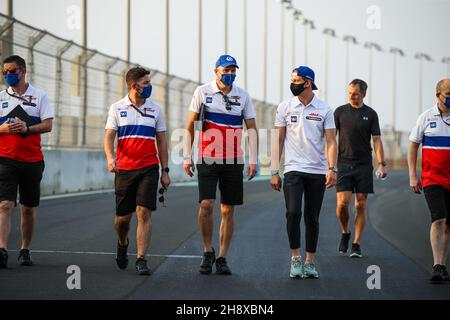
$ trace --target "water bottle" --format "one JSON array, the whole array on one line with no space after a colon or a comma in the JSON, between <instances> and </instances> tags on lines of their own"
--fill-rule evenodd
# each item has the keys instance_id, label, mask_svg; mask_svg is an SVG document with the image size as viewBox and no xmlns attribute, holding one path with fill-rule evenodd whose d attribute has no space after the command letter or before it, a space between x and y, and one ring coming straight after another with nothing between
<instances>
[{"instance_id":1,"label":"water bottle","mask_svg":"<svg viewBox=\"0 0 450 320\"><path fill-rule=\"evenodd\" d=\"M375 174L377 179L380 180L384 181L385 179L386 181L387 175L383 178L382 177L383 173L379 170L377 170Z\"/></svg>"}]
</instances>

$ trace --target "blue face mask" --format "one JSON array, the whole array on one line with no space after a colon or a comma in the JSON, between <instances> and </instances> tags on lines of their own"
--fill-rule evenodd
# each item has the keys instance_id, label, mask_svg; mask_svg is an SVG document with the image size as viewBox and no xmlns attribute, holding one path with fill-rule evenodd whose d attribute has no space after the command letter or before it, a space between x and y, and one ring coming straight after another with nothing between
<instances>
[{"instance_id":1,"label":"blue face mask","mask_svg":"<svg viewBox=\"0 0 450 320\"><path fill-rule=\"evenodd\" d=\"M4 79L7 84L12 87L16 87L19 83L20 82L19 75L16 73L11 73L4 76Z\"/></svg>"},{"instance_id":2,"label":"blue face mask","mask_svg":"<svg viewBox=\"0 0 450 320\"><path fill-rule=\"evenodd\" d=\"M151 96L152 90L152 86L150 85L145 87L144 87L141 94L140 93L140 98L145 99L149 98Z\"/></svg>"},{"instance_id":3,"label":"blue face mask","mask_svg":"<svg viewBox=\"0 0 450 320\"><path fill-rule=\"evenodd\" d=\"M221 77L220 81L226 86L231 86L233 83L236 77L236 74L222 74Z\"/></svg>"},{"instance_id":4,"label":"blue face mask","mask_svg":"<svg viewBox=\"0 0 450 320\"><path fill-rule=\"evenodd\" d=\"M444 102L445 106L449 109L450 109L450 97L446 97L445 101Z\"/></svg>"}]
</instances>

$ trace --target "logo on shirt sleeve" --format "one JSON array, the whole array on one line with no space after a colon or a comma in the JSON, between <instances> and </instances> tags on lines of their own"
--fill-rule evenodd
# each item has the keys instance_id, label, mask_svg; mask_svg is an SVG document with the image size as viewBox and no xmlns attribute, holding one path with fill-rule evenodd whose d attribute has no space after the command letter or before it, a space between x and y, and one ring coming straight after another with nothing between
<instances>
[{"instance_id":1,"label":"logo on shirt sleeve","mask_svg":"<svg viewBox=\"0 0 450 320\"><path fill-rule=\"evenodd\" d=\"M437 127L437 123L435 122L431 122L430 124L430 128L436 128Z\"/></svg>"},{"instance_id":2,"label":"logo on shirt sleeve","mask_svg":"<svg viewBox=\"0 0 450 320\"><path fill-rule=\"evenodd\" d=\"M206 97L206 103L212 103L212 99L213 101L212 97Z\"/></svg>"},{"instance_id":3,"label":"logo on shirt sleeve","mask_svg":"<svg viewBox=\"0 0 450 320\"><path fill-rule=\"evenodd\" d=\"M2 102L2 108L8 108L8 103L9 102L6 101Z\"/></svg>"},{"instance_id":4,"label":"logo on shirt sleeve","mask_svg":"<svg viewBox=\"0 0 450 320\"><path fill-rule=\"evenodd\" d=\"M120 117L127 117L127 111L121 111L120 113Z\"/></svg>"},{"instance_id":5,"label":"logo on shirt sleeve","mask_svg":"<svg viewBox=\"0 0 450 320\"><path fill-rule=\"evenodd\" d=\"M298 119L299 118L295 115L292 115L291 117L291 121L292 123L296 123Z\"/></svg>"}]
</instances>

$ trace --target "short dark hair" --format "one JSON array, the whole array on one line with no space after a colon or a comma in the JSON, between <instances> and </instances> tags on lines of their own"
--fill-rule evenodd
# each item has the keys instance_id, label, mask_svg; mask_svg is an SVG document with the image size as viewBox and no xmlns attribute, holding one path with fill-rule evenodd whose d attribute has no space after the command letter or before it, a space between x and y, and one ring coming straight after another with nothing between
<instances>
[{"instance_id":1,"label":"short dark hair","mask_svg":"<svg viewBox=\"0 0 450 320\"><path fill-rule=\"evenodd\" d=\"M136 82L143 77L150 74L150 71L144 68L140 67L135 67L128 70L128 71L126 75L126 82L129 89L130 89L132 84Z\"/></svg>"},{"instance_id":2,"label":"short dark hair","mask_svg":"<svg viewBox=\"0 0 450 320\"><path fill-rule=\"evenodd\" d=\"M364 81L360 79L355 79L351 81L349 85L354 85L352 86L358 85L360 90L363 94L366 94L368 87L367 83Z\"/></svg>"},{"instance_id":3,"label":"short dark hair","mask_svg":"<svg viewBox=\"0 0 450 320\"><path fill-rule=\"evenodd\" d=\"M10 56L9 56L3 60L3 64L10 63L16 63L19 68L24 69L26 68L26 64L25 60L21 57L17 55L12 55Z\"/></svg>"}]
</instances>

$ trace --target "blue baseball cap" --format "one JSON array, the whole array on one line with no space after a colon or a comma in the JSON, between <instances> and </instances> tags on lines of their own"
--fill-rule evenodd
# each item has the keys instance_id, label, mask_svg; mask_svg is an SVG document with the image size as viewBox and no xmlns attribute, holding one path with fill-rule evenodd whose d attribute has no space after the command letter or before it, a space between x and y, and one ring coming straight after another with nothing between
<instances>
[{"instance_id":1,"label":"blue baseball cap","mask_svg":"<svg viewBox=\"0 0 450 320\"><path fill-rule=\"evenodd\" d=\"M237 62L235 58L229 55L228 55L224 54L226 55L221 55L216 62L215 67L216 68L218 68L220 66L222 67L235 66L238 68Z\"/></svg>"},{"instance_id":2,"label":"blue baseball cap","mask_svg":"<svg viewBox=\"0 0 450 320\"><path fill-rule=\"evenodd\" d=\"M312 81L312 88L313 90L317 90L318 89L314 82L315 80L315 75L314 71L310 68L306 66L301 66L297 68L293 71L297 71L297 75L301 77Z\"/></svg>"}]
</instances>

